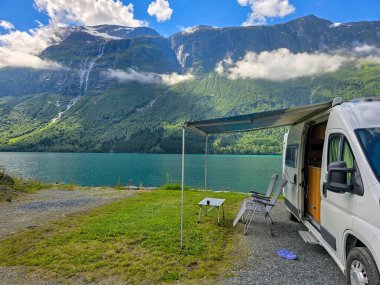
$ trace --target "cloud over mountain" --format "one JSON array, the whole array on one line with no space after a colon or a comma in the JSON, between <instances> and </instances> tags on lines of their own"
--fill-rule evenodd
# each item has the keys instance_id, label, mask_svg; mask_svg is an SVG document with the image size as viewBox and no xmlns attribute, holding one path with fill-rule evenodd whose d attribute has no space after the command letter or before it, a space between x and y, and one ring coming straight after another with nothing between
<instances>
[{"instance_id":1,"label":"cloud over mountain","mask_svg":"<svg viewBox=\"0 0 380 285\"><path fill-rule=\"evenodd\" d=\"M295 12L295 7L289 3L289 0L237 0L241 6L250 6L252 12L248 14L247 20L242 24L243 26L258 25L266 24L267 18L280 17L284 17Z\"/></svg>"},{"instance_id":2,"label":"cloud over mountain","mask_svg":"<svg viewBox=\"0 0 380 285\"><path fill-rule=\"evenodd\" d=\"M338 70L342 65L351 59L339 55L321 54L297 53L291 53L288 49L282 48L270 52L266 51L261 53L247 52L241 60L234 62L229 58L227 58L217 64L214 70L219 74L224 74L230 79L234 80L239 78L244 79L265 79L275 81L281 81L298 78L298 77L313 76Z\"/></svg>"},{"instance_id":3,"label":"cloud over mountain","mask_svg":"<svg viewBox=\"0 0 380 285\"><path fill-rule=\"evenodd\" d=\"M34 0L34 5L38 11L46 13L49 18L49 23L45 25L40 24L38 28L32 29L28 31L23 31L13 30L13 24L5 21L0 21L0 26L8 30L12 30L8 34L0 35L0 68L5 66L22 67L28 67L38 69L55 69L60 67L59 64L39 58L39 54L51 44L60 40L57 32L59 28L74 24L89 25L109 24L122 25L132 27L146 26L147 22L135 19L133 4L124 5L120 0L99 0L95 1L91 0Z\"/></svg>"},{"instance_id":4,"label":"cloud over mountain","mask_svg":"<svg viewBox=\"0 0 380 285\"><path fill-rule=\"evenodd\" d=\"M136 82L146 84L156 84L173 85L183 81L189 80L193 79L193 75L189 74L181 75L177 73L165 74L161 74L150 72L140 72L130 68L126 71L110 69L104 74L111 79L116 79L121 82Z\"/></svg>"},{"instance_id":5,"label":"cloud over mountain","mask_svg":"<svg viewBox=\"0 0 380 285\"><path fill-rule=\"evenodd\" d=\"M26 32L22 32L17 30L11 31L8 34L0 35L0 68L7 66L18 67L28 67L36 69L56 69L61 67L59 64L51 61L46 61L40 58L39 57L40 52L47 48L53 41L58 40L57 36L55 35L55 31L58 27L54 24L40 27L36 29L32 29Z\"/></svg>"}]
</instances>

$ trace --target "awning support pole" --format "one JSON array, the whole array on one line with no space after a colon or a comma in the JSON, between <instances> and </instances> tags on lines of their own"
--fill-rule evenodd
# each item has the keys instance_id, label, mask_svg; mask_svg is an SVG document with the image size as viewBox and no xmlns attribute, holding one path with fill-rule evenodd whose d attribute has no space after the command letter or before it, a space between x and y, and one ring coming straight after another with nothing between
<instances>
[{"instance_id":1,"label":"awning support pole","mask_svg":"<svg viewBox=\"0 0 380 285\"><path fill-rule=\"evenodd\" d=\"M181 237L180 244L181 250L183 247L183 236L184 210L184 182L185 158L185 128L183 128L182 139L182 172L181 191Z\"/></svg>"},{"instance_id":2,"label":"awning support pole","mask_svg":"<svg viewBox=\"0 0 380 285\"><path fill-rule=\"evenodd\" d=\"M207 163L208 147L208 135L206 135L205 144L205 164L204 171L205 171L204 178L205 180L204 185L204 189L207 190L207 173L208 175Z\"/></svg>"}]
</instances>

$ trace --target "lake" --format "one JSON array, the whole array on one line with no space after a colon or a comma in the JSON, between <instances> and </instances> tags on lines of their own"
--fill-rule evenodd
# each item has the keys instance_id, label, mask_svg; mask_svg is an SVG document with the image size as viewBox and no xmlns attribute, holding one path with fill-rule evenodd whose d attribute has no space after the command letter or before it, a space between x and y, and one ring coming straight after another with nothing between
<instances>
[{"instance_id":1,"label":"lake","mask_svg":"<svg viewBox=\"0 0 380 285\"><path fill-rule=\"evenodd\" d=\"M84 186L103 186L130 185L150 187L157 187L168 181L175 182L180 182L181 176L181 155L175 154L138 154L116 153L18 153L0 153L0 165L9 173L20 177L37 179L47 182L58 182L71 183ZM208 155L208 175L207 188L213 190L223 190L245 192L253 190L265 192L269 181L273 173L281 174L281 167L282 161L281 156L269 155ZM185 185L196 188L204 188L204 155L186 155L185 162Z\"/></svg>"}]
</instances>

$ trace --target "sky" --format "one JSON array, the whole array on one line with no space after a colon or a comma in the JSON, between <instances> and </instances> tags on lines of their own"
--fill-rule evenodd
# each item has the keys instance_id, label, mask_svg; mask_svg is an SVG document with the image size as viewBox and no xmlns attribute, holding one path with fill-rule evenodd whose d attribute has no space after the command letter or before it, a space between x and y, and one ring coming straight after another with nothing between
<instances>
[{"instance_id":1,"label":"sky","mask_svg":"<svg viewBox=\"0 0 380 285\"><path fill-rule=\"evenodd\" d=\"M165 36L169 36L185 28L202 24L220 27L263 24L270 25L284 22L299 17L311 14L336 22L345 22L371 20L380 20L380 0L374 0L249 0L122 0L119 6L113 8L105 3L102 12L113 11L112 16L123 18L127 15L142 25L149 26ZM91 21L91 17L83 17L76 15L73 20L59 14L68 13L91 14L94 0L0 0L0 33L6 33L10 23L13 30L26 31L37 27L42 24L47 26L51 20L53 13L62 23L73 25L83 25L100 24L100 22ZM133 10L129 9L127 14L123 15L117 11L133 5ZM98 0L98 2L116 2L121 0ZM75 11L71 11L73 6L84 6ZM120 24L128 24L128 21L120 21ZM105 17L104 21L110 20ZM103 19L100 15L99 21Z\"/></svg>"}]
</instances>

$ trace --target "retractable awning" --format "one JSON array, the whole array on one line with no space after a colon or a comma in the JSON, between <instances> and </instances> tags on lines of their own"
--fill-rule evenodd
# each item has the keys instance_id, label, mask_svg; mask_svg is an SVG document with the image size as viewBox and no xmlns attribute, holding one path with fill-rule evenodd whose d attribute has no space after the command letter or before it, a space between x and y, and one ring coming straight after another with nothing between
<instances>
[{"instance_id":1,"label":"retractable awning","mask_svg":"<svg viewBox=\"0 0 380 285\"><path fill-rule=\"evenodd\" d=\"M217 134L252 131L271 128L280 127L297 124L302 122L312 117L317 114L328 110L336 104L342 103L341 98L337 98L333 101L297 107L293 107L285 109L250 114L207 120L188 122L184 124L182 129L183 133L182 138L182 164L181 187L181 229L180 246L183 247L184 207L184 191L185 169L185 130L188 129L204 135L206 136L205 153L205 190L207 190L207 165L208 141L207 139L209 134Z\"/></svg>"},{"instance_id":2,"label":"retractable awning","mask_svg":"<svg viewBox=\"0 0 380 285\"><path fill-rule=\"evenodd\" d=\"M199 132L205 135L212 134L230 133L237 132L244 132L264 129L292 125L299 123L313 116L318 113L322 112L331 108L333 100L326 102L298 107L294 107L278 110L242 115L207 120L188 122L184 123L184 128L190 129L196 132Z\"/></svg>"}]
</instances>

